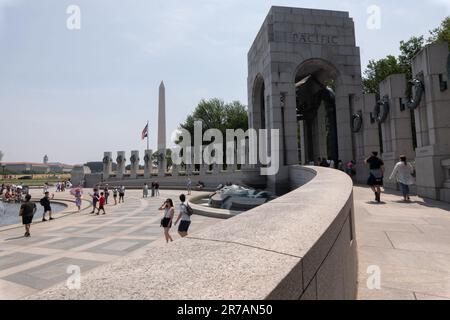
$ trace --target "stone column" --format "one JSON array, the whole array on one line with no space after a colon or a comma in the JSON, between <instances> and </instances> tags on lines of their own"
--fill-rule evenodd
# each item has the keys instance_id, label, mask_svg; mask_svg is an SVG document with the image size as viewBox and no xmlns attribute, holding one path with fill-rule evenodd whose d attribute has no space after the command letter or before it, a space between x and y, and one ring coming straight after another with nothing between
<instances>
[{"instance_id":1,"label":"stone column","mask_svg":"<svg viewBox=\"0 0 450 320\"><path fill-rule=\"evenodd\" d=\"M416 130L418 147L416 153L417 190L419 195L424 197L446 201L450 202L450 184L446 183L445 179L448 169L450 154L450 80L448 77L447 57L449 56L448 43L441 43L439 44L433 44L426 47L416 55L412 62L413 76L423 82L424 86L424 93L421 102L414 112L416 121Z\"/></svg>"},{"instance_id":2,"label":"stone column","mask_svg":"<svg viewBox=\"0 0 450 320\"><path fill-rule=\"evenodd\" d=\"M117 154L116 163L117 161L117 178L122 180L125 172L125 166L126 162L125 151L119 151Z\"/></svg>"},{"instance_id":3,"label":"stone column","mask_svg":"<svg viewBox=\"0 0 450 320\"><path fill-rule=\"evenodd\" d=\"M400 155L404 155L410 160L414 160L415 154L413 147L412 133L411 116L410 111L402 108L401 99L404 98L406 87L406 79L404 74L393 74L380 83L380 93L381 97L387 97L389 104L389 113L385 121L381 124L383 139L383 153L382 157L385 164L385 187L393 189L397 189L397 185L396 181L390 181L388 178L392 171L394 166L399 160Z\"/></svg>"},{"instance_id":4,"label":"stone column","mask_svg":"<svg viewBox=\"0 0 450 320\"><path fill-rule=\"evenodd\" d=\"M130 178L132 179L136 179L137 177L137 172L139 168L139 162L140 160L139 155L139 151L135 151L137 150L131 152L130 163L131 163L130 170Z\"/></svg>"},{"instance_id":5,"label":"stone column","mask_svg":"<svg viewBox=\"0 0 450 320\"><path fill-rule=\"evenodd\" d=\"M110 152L104 152L103 163L103 180L106 181L108 180L112 172L112 153Z\"/></svg>"},{"instance_id":6,"label":"stone column","mask_svg":"<svg viewBox=\"0 0 450 320\"><path fill-rule=\"evenodd\" d=\"M152 150L145 150L144 163L144 175L145 179L149 179L151 177L152 163L152 154L153 154Z\"/></svg>"}]
</instances>

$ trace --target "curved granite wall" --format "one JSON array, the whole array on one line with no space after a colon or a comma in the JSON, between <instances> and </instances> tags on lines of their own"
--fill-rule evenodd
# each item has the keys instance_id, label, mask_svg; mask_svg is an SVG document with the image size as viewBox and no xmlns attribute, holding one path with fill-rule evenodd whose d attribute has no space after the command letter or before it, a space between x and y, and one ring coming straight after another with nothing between
<instances>
[{"instance_id":1,"label":"curved granite wall","mask_svg":"<svg viewBox=\"0 0 450 320\"><path fill-rule=\"evenodd\" d=\"M83 276L81 290L68 290L63 284L48 290L32 298L49 299L212 299L356 299L357 264L356 245L354 228L352 182L345 174L337 170L294 166L290 168L291 186L305 185L267 204L230 219L222 221L200 232L168 245L163 244L149 248L144 254L125 258L112 264L101 267Z\"/></svg>"}]
</instances>

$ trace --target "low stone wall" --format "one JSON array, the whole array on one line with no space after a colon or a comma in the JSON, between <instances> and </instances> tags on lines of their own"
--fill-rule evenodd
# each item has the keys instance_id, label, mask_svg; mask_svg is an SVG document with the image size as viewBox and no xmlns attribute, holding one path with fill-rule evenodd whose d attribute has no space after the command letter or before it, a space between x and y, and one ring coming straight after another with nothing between
<instances>
[{"instance_id":1,"label":"low stone wall","mask_svg":"<svg viewBox=\"0 0 450 320\"><path fill-rule=\"evenodd\" d=\"M233 299L355 299L357 294L357 260L354 224L352 183L348 176L339 171L325 168L292 167L290 171L292 186L308 182L303 186L269 203L227 220L222 221L202 231L168 245L162 244L150 248L144 254L128 257L109 265L97 269L83 276L80 290L69 290L62 284L31 298L44 299Z\"/></svg>"}]
</instances>

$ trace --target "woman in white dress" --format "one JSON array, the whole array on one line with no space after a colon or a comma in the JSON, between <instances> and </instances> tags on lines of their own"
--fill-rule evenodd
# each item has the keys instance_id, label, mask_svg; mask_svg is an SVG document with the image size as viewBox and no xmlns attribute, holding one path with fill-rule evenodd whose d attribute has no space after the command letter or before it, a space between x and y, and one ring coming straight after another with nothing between
<instances>
[{"instance_id":1,"label":"woman in white dress","mask_svg":"<svg viewBox=\"0 0 450 320\"><path fill-rule=\"evenodd\" d=\"M410 201L410 190L409 186L415 183L414 173L414 169L411 164L407 161L406 156L400 156L400 161L396 164L390 177L391 180L395 178L399 184L405 202L406 201Z\"/></svg>"}]
</instances>

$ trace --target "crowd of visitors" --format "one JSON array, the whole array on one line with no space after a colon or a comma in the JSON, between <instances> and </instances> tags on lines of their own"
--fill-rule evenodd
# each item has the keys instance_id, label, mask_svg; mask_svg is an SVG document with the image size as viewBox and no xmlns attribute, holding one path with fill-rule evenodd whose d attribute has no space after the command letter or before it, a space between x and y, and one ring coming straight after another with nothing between
<instances>
[{"instance_id":1,"label":"crowd of visitors","mask_svg":"<svg viewBox=\"0 0 450 320\"><path fill-rule=\"evenodd\" d=\"M8 203L20 203L24 201L24 197L28 192L28 187L25 187L21 185L8 185L2 184L0 188L0 197L1 201Z\"/></svg>"}]
</instances>

